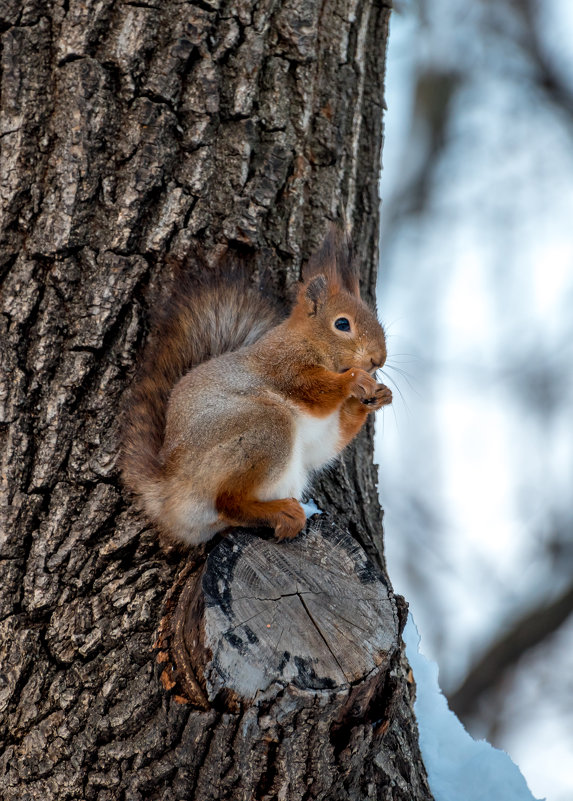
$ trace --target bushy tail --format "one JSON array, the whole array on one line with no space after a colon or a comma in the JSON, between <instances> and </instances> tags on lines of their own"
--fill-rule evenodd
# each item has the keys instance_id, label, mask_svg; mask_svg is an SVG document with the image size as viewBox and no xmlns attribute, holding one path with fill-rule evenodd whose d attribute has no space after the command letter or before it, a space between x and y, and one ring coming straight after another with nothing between
<instances>
[{"instance_id":1,"label":"bushy tail","mask_svg":"<svg viewBox=\"0 0 573 801\"><path fill-rule=\"evenodd\" d=\"M147 513L155 520L159 519L161 507L161 451L164 435L167 403L171 390L180 378L193 367L211 358L252 343L280 322L281 317L272 304L250 285L244 273L231 268L230 274L203 272L201 280L191 279L183 270L177 270L170 298L158 315L126 407L121 466L125 485L139 496Z\"/></svg>"}]
</instances>

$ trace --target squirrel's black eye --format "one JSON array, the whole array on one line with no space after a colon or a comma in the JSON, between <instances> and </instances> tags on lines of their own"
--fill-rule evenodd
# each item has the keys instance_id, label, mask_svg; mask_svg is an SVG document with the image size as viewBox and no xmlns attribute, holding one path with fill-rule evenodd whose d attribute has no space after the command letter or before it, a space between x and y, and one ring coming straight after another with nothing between
<instances>
[{"instance_id":1,"label":"squirrel's black eye","mask_svg":"<svg viewBox=\"0 0 573 801\"><path fill-rule=\"evenodd\" d=\"M348 319L344 317L341 317L336 319L334 324L336 329L343 331L350 331L351 329L350 323Z\"/></svg>"}]
</instances>

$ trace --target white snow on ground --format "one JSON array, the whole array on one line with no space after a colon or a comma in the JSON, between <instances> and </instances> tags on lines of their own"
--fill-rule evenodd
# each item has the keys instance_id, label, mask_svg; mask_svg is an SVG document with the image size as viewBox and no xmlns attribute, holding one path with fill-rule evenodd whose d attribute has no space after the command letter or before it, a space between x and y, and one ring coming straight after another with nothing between
<instances>
[{"instance_id":1,"label":"white snow on ground","mask_svg":"<svg viewBox=\"0 0 573 801\"><path fill-rule=\"evenodd\" d=\"M420 635L410 614L403 636L408 659L412 668L417 689L415 709L419 730L421 751L428 774L430 788L436 801L535 801L522 774L506 753L493 747L484 740L476 741L470 736L454 713L450 709L438 683L438 667L419 652Z\"/></svg>"}]
</instances>

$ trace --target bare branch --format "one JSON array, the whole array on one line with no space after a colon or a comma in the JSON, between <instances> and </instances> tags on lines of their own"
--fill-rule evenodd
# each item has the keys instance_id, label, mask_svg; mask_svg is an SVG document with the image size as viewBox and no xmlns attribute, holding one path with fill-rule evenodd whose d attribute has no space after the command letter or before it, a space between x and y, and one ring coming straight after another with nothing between
<instances>
[{"instance_id":1,"label":"bare branch","mask_svg":"<svg viewBox=\"0 0 573 801\"><path fill-rule=\"evenodd\" d=\"M499 686L509 669L513 667L525 653L545 640L562 625L573 611L573 583L557 599L550 604L529 612L518 620L506 634L494 642L470 670L460 687L449 696L450 707L462 719L475 712L482 697Z\"/></svg>"}]
</instances>

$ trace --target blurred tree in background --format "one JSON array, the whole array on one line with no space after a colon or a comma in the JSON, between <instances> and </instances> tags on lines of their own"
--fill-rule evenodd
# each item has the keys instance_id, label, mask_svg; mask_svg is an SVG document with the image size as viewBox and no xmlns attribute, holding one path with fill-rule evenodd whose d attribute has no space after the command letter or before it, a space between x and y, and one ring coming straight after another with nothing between
<instances>
[{"instance_id":1,"label":"blurred tree in background","mask_svg":"<svg viewBox=\"0 0 573 801\"><path fill-rule=\"evenodd\" d=\"M471 732L507 749L522 769L535 795L546 795L549 801L570 800L573 782L568 762L573 746L573 463L573 313L573 5L565 0L421 0L396 3L391 28L383 175L382 258L378 303L389 334L389 374L401 392L376 433L383 480L389 568L397 589L409 599L427 649L440 665L442 687Z\"/></svg>"}]
</instances>

